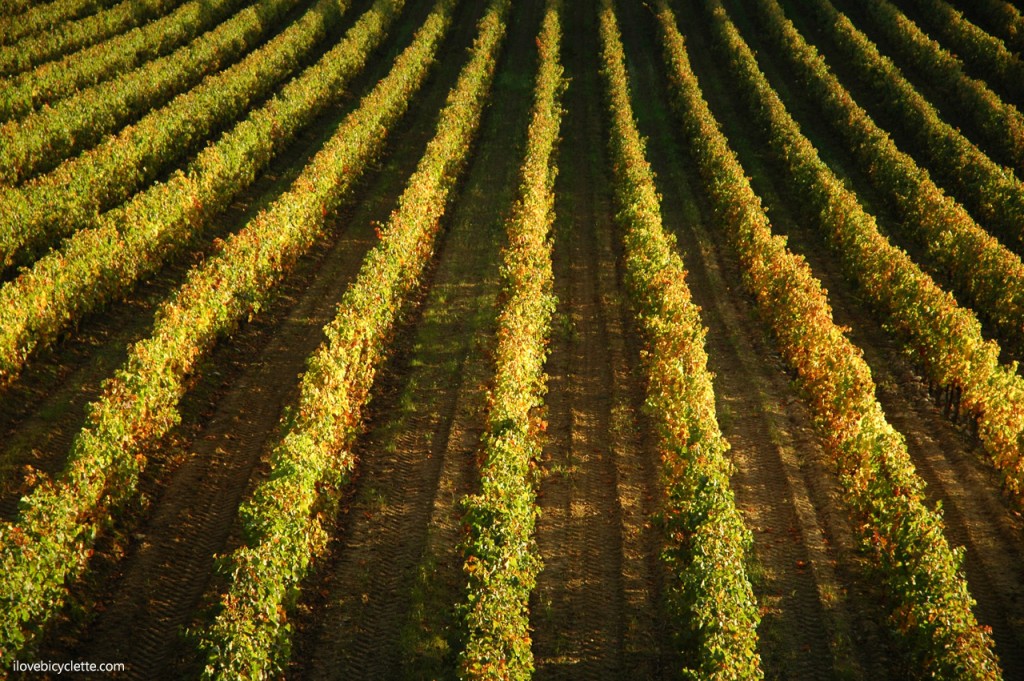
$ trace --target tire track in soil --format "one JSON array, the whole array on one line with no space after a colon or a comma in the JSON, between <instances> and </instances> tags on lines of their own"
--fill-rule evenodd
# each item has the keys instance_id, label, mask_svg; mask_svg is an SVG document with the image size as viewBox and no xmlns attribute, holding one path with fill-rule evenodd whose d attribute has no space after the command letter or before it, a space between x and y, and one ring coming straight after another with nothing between
<instances>
[{"instance_id":1,"label":"tire track in soil","mask_svg":"<svg viewBox=\"0 0 1024 681\"><path fill-rule=\"evenodd\" d=\"M544 565L530 606L537 678L668 678L676 665L659 607L662 571L657 555L657 537L649 519L658 506L657 465L653 437L640 411L644 392L636 373L639 363L631 319L625 306L616 266L619 256L608 180L602 82L599 78L595 4L573 3L566 7L565 24L575 28L565 33L563 61L571 84L567 93L556 194L554 252L555 291L558 301L549 360L548 440L544 447L538 502L542 508L535 535Z\"/></svg>"},{"instance_id":2,"label":"tire track in soil","mask_svg":"<svg viewBox=\"0 0 1024 681\"><path fill-rule=\"evenodd\" d=\"M346 115L359 101L350 93L363 91L384 73L372 63L351 82L347 95L326 111L286 149L279 153L260 177L205 228L199 230L157 273L142 281L122 298L113 300L71 324L60 339L29 362L21 376L0 394L0 519L13 520L20 497L30 490L23 467L27 465L50 476L61 472L75 435L86 423L86 406L100 397L102 385L125 361L130 346L151 333L155 309L182 285L190 268L215 251L214 240L228 237L286 190L305 164ZM362 14L369 0L357 0L343 19L346 27ZM258 101L239 121L263 104ZM396 30L395 36L409 34L409 29Z\"/></svg>"},{"instance_id":3,"label":"tire track in soil","mask_svg":"<svg viewBox=\"0 0 1024 681\"><path fill-rule=\"evenodd\" d=\"M701 179L690 167L679 136L672 131L679 124L669 104L668 82L657 41L648 39L659 31L651 13L639 11L622 17L633 90L646 94L636 108L641 131L651 140L647 152L658 179L665 225L678 236L689 271L688 282L708 330L706 344L714 379L720 425L732 448L734 464L733 488L747 525L754 534L752 574L763 617L759 632L761 653L767 678L890 678L892 653L890 636L880 624L886 615L877 607L878 593L857 550L857 539L839 504L840 488L808 412L758 319L753 304L740 285L740 267L733 251L717 236L711 209L700 192ZM707 74L708 47L692 30L698 19L691 11L680 11L679 19L695 69ZM721 78L701 78L707 98L722 88Z\"/></svg>"},{"instance_id":4,"label":"tire track in soil","mask_svg":"<svg viewBox=\"0 0 1024 681\"><path fill-rule=\"evenodd\" d=\"M356 445L360 479L329 558L303 591L309 594L300 611L292 677L320 679L377 678L446 678L454 676L458 624L453 606L462 601L462 512L458 501L477 486L476 456L486 417L487 386L493 375L493 337L496 325L499 253L505 241L504 222L514 197L525 140L535 66L534 41L540 22L542 3L532 2L518 6L510 19L508 39L473 155L444 230L421 310L398 331L398 353L380 377L377 400L368 420L368 434ZM475 31L476 20L463 22Z\"/></svg>"},{"instance_id":5,"label":"tire track in soil","mask_svg":"<svg viewBox=\"0 0 1024 681\"><path fill-rule=\"evenodd\" d=\"M134 544L121 574L115 579L112 595L103 601L102 614L82 646L85 659L113 659L128 662L131 678L151 679L167 673L180 629L201 597L213 567L213 556L223 547L249 479L271 437L277 432L281 408L297 396L296 376L305 368L304 360L321 342L321 328L330 320L345 285L353 278L365 251L372 245L373 233L356 228L339 239L332 248L305 291L292 284L280 302L294 304L264 343L248 345L254 362L240 362L241 371L197 435L176 457L182 461L157 492L152 515L134 536Z\"/></svg>"},{"instance_id":6,"label":"tire track in soil","mask_svg":"<svg viewBox=\"0 0 1024 681\"><path fill-rule=\"evenodd\" d=\"M303 259L254 324L245 325L230 341L219 346L205 365L197 386L182 401L183 424L161 444L141 484L144 494L155 500L152 514L140 520L121 565L111 565L90 578L99 617L85 631L73 625L55 635L54 649L75 651L82 658L127 661L130 678L178 678L195 674L196 651L179 639L179 630L191 620L211 576L214 554L224 549L241 499L251 488L249 479L271 437L278 432L281 408L297 395L297 376L305 369L305 360L322 340L322 327L333 318L339 300L356 273L367 250L376 242L372 224L385 218L433 132L434 119L456 74L432 75L390 147L394 151L383 171L363 181L355 193L364 199L334 218L337 236L325 238L317 252ZM347 113L348 105L322 120L312 145L293 154L299 160L284 172L282 191ZM408 20L418 25L430 7L425 3ZM441 50L454 54L470 42L467 37L452 47L450 42ZM389 69L390 57L373 70ZM402 29L403 41L412 33Z\"/></svg>"},{"instance_id":7,"label":"tire track in soil","mask_svg":"<svg viewBox=\"0 0 1024 681\"><path fill-rule=\"evenodd\" d=\"M3 443L0 455L0 518L8 522L16 516L19 498L31 490L26 478L25 465L48 475L57 475L62 468L75 435L85 424L86 406L99 397L102 383L126 360L128 346L148 334L152 328L152 313L159 302L182 283L191 261L185 254L155 278L140 286L123 302L116 304L116 309L101 316L89 316L68 333L75 336L61 340L42 352L28 365L19 379L0 394L0 439Z\"/></svg>"},{"instance_id":8,"label":"tire track in soil","mask_svg":"<svg viewBox=\"0 0 1024 681\"><path fill-rule=\"evenodd\" d=\"M931 505L942 501L947 538L953 546L965 546L964 568L970 591L977 602L974 612L981 623L993 627L993 635L1006 678L1024 678L1024 542L1024 523L1011 511L1001 493L998 478L976 440L946 417L928 395L927 386L905 356L900 343L885 332L852 285L841 276L842 268L821 238L814 237L790 206L799 204L781 185L759 154L751 153L757 133L738 125L734 117L727 126L731 138L744 141L737 145L745 168L753 175L755 187L771 213L780 233L789 234L791 248L805 255L814 272L828 290L837 323L850 327L850 338L862 351L878 386L877 396L891 424L905 436L913 463L927 484L925 492ZM794 100L790 92L799 90L775 61L774 54L763 46L744 21L744 36L761 57L762 66L780 89L787 106ZM827 135L812 115L803 114L799 121L819 136ZM802 114L799 104L793 110Z\"/></svg>"}]
</instances>

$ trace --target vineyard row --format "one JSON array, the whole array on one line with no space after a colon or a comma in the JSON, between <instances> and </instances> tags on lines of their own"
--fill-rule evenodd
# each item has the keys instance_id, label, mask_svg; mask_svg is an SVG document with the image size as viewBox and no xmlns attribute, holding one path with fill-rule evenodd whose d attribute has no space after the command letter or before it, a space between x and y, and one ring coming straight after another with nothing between
<instances>
[{"instance_id":1,"label":"vineyard row","mask_svg":"<svg viewBox=\"0 0 1024 681\"><path fill-rule=\"evenodd\" d=\"M7 76L24 71L44 62L58 58L121 33L166 14L180 4L181 0L123 0L122 2L106 10L72 23L22 39L15 44L0 46L0 75Z\"/></svg>"},{"instance_id":2,"label":"vineyard row","mask_svg":"<svg viewBox=\"0 0 1024 681\"><path fill-rule=\"evenodd\" d=\"M604 0L600 6L602 61L612 122L610 138L618 219L624 232L627 285L636 307L648 354L644 369L647 386L647 402L656 423L664 489L662 558L672 575L666 597L684 654L684 670L693 678L742 680L763 677L757 646L758 608L745 567L752 539L737 508L729 482L733 467L727 456L729 446L718 427L711 373L707 369L704 327L685 280L685 269L674 242L662 225L659 199L631 107L623 47L611 0Z\"/></svg>"},{"instance_id":3,"label":"vineyard row","mask_svg":"<svg viewBox=\"0 0 1024 681\"><path fill-rule=\"evenodd\" d=\"M1024 468L1021 449L1024 444L1024 380L1013 366L999 364L999 345L984 339L978 319L970 310L960 307L953 296L944 291L901 250L891 244L879 231L874 217L863 210L856 197L821 160L754 62L750 67L734 71L745 85L746 97L766 132L772 152L786 167L788 180L813 203L815 216L850 274L886 321L908 343L934 383L962 390L962 407L978 418L978 435L1004 479L1011 496L1020 504L1024 487ZM805 57L816 75L824 72L824 66L791 25L785 25L779 6L771 0L761 2L776 35L785 32L787 47ZM982 234L960 230L952 235L952 252L944 255L946 267L956 262L956 249L986 242ZM979 277L969 263L961 260L960 278ZM979 282L979 288L1001 286L998 280ZM736 50L741 50L739 34L729 37ZM942 241L937 241L929 251L940 251ZM798 70L805 73L809 66L801 65ZM976 251L969 256L991 254ZM999 275L1013 275L1012 269Z\"/></svg>"},{"instance_id":4,"label":"vineyard row","mask_svg":"<svg viewBox=\"0 0 1024 681\"><path fill-rule=\"evenodd\" d=\"M52 2L38 3L17 15L5 15L0 18L0 44L6 45L14 43L26 37L52 29L64 23L94 14L116 4L119 0L56 0Z\"/></svg>"},{"instance_id":5,"label":"vineyard row","mask_svg":"<svg viewBox=\"0 0 1024 681\"><path fill-rule=\"evenodd\" d=\"M962 61L930 37L888 0L871 0L863 5L866 17L894 51L943 96L948 98L969 121L987 146L1009 162L1019 172L1024 170L1024 118L1016 107L1003 101L984 81L973 78L966 73Z\"/></svg>"},{"instance_id":6,"label":"vineyard row","mask_svg":"<svg viewBox=\"0 0 1024 681\"><path fill-rule=\"evenodd\" d=\"M401 0L380 0L352 26L346 37L317 62L282 88L280 93L199 154L186 173L181 173L134 196L129 202L98 217L96 226L79 230L55 250L35 262L30 269L0 288L0 385L12 382L33 353L53 342L65 328L111 300L130 292L139 280L158 271L165 261L184 247L260 175L267 165L325 110L342 96L349 81L361 68L403 6Z\"/></svg>"},{"instance_id":7,"label":"vineyard row","mask_svg":"<svg viewBox=\"0 0 1024 681\"><path fill-rule=\"evenodd\" d=\"M958 131L940 119L935 109L906 79L891 59L882 55L873 43L827 0L811 0L809 9L840 55L857 74L860 80L876 94L880 104L892 118L901 122L903 127L914 140L918 151L925 157L942 182L954 188L954 192L986 227L1018 248L1024 239L1024 186L1011 169L996 164Z\"/></svg>"},{"instance_id":8,"label":"vineyard row","mask_svg":"<svg viewBox=\"0 0 1024 681\"><path fill-rule=\"evenodd\" d=\"M34 256L68 234L95 223L96 214L130 197L144 184L154 179L159 172L243 114L249 106L272 94L283 80L292 74L338 24L350 0L318 0L310 9L271 41L226 70L206 78L198 87L180 96L94 148L61 164L57 169L18 188L0 188L0 263L35 260ZM282 11L298 0L263 0Z\"/></svg>"},{"instance_id":9,"label":"vineyard row","mask_svg":"<svg viewBox=\"0 0 1024 681\"><path fill-rule=\"evenodd\" d=\"M946 277L980 315L993 322L1002 337L1012 343L1024 339L1024 265L1019 257L978 226L964 208L935 185L926 171L918 166L911 156L899 150L891 138L852 97L830 70L821 55L807 43L775 2L760 0L756 4L762 24L777 50L800 80L828 123L846 143L846 148L873 185L901 218L903 230L927 253L926 264L937 277Z\"/></svg>"},{"instance_id":10,"label":"vineyard row","mask_svg":"<svg viewBox=\"0 0 1024 681\"><path fill-rule=\"evenodd\" d=\"M834 322L826 294L804 260L787 249L785 239L774 234L763 208L701 94L700 87L685 55L667 43L666 58L691 151L723 226L740 254L746 285L754 295L762 317L774 332L780 350L807 392L816 423L837 466L847 494L842 497L861 530L863 540L890 595L892 620L920 668L935 678L998 679L1000 672L988 632L976 622L961 565L962 553L951 549L944 537L941 516L924 506L921 479L916 475L903 439L888 423L876 397L871 373L860 352ZM717 47L745 81L760 78L755 60L718 1L708 0L705 4ZM664 36L677 34L673 16L662 3L659 16Z\"/></svg>"},{"instance_id":11,"label":"vineyard row","mask_svg":"<svg viewBox=\"0 0 1024 681\"><path fill-rule=\"evenodd\" d=\"M470 531L463 550L466 581L463 621L464 646L460 654L460 673L464 679L530 679L534 668L529 603L541 565L534 532L538 514L534 474L541 451L541 425L535 411L543 405L547 384L544 368L554 306L550 231L554 216L554 183L557 171L554 157L562 119L560 97L567 84L559 58L561 46L560 0L549 0L537 41L539 61L519 195L507 224L508 243L503 253L504 300L498 318L495 377L480 455L480 491L463 500L464 525Z\"/></svg>"},{"instance_id":12,"label":"vineyard row","mask_svg":"<svg viewBox=\"0 0 1024 681\"><path fill-rule=\"evenodd\" d=\"M18 119L46 105L55 107L58 101L118 75L140 68L190 42L225 21L242 7L242 0L191 0L164 17L109 40L71 54L62 59L47 63L8 79L0 93L0 121ZM194 50L208 38L201 38L189 49L190 59L202 64L210 60ZM180 88L194 83L185 71L176 75L182 81ZM232 53L228 43L220 49L226 53L219 63L227 63ZM0 136L7 137L7 131L0 131ZM145 80L154 78L151 73Z\"/></svg>"},{"instance_id":13,"label":"vineyard row","mask_svg":"<svg viewBox=\"0 0 1024 681\"><path fill-rule=\"evenodd\" d=\"M1000 40L990 35L965 18L961 12L944 0L905 0L906 4L913 6L923 21L927 22L926 28L931 28L940 39L945 41L957 54L994 79L999 86L1019 103L1024 103L1024 61Z\"/></svg>"},{"instance_id":14,"label":"vineyard row","mask_svg":"<svg viewBox=\"0 0 1024 681\"><path fill-rule=\"evenodd\" d=\"M0 624L0 640L7 642L2 657L7 661L31 643L64 602L68 587L86 567L95 540L115 511L136 494L139 476L147 464L146 449L180 421L177 405L185 391L189 375L220 338L231 332L248 316L256 313L264 300L296 262L324 233L325 219L347 195L366 167L380 156L388 132L405 111L426 74L430 59L419 53L377 85L304 169L289 190L224 243L221 251L190 272L186 283L158 312L152 335L131 347L128 360L106 384L101 398L91 406L87 425L74 439L65 473L56 481L43 481L21 501L19 518L0 527L0 601L6 605Z\"/></svg>"},{"instance_id":15,"label":"vineyard row","mask_svg":"<svg viewBox=\"0 0 1024 681\"><path fill-rule=\"evenodd\" d=\"M323 526L332 524L337 500L355 463L350 448L360 430L361 416L378 369L388 354L392 333L410 292L415 289L430 258L451 191L465 165L493 79L498 53L504 38L509 1L495 0L482 20L473 50L439 117L437 129L381 235L380 243L366 256L355 281L344 294L335 319L324 329L328 340L314 353L302 382L299 403L271 457L271 473L240 511L248 543L230 556L233 567L230 591L223 597L223 609L205 636L209 651L206 675L211 678L263 678L276 675L288 656L290 631L282 610L292 604L312 559L324 550L327 535ZM392 74L417 62L424 71L448 23L452 1L442 1Z\"/></svg>"}]
</instances>

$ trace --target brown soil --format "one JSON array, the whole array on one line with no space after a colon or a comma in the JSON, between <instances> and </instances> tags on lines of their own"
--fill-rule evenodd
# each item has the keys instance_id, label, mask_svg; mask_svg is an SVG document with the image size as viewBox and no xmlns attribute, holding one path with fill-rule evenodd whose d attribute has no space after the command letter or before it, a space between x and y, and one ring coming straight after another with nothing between
<instances>
[{"instance_id":1,"label":"brown soil","mask_svg":"<svg viewBox=\"0 0 1024 681\"><path fill-rule=\"evenodd\" d=\"M504 240L504 220L514 197L532 93L534 38L539 27L541 4L524 5L510 24L508 40L475 152L463 186L450 211L437 262L421 312L399 330L399 354L386 371L368 423L368 434L356 447L360 478L331 556L304 590L313 596L304 603L297 624L297 650L290 676L301 678L453 678L458 648L456 605L463 600L461 498L476 486L476 455L485 424L488 382L493 372L492 344L495 325L499 254Z\"/></svg>"},{"instance_id":2,"label":"brown soil","mask_svg":"<svg viewBox=\"0 0 1024 681\"><path fill-rule=\"evenodd\" d=\"M563 22L567 29L562 56L569 80L556 191L554 250L555 292L559 301L549 360L548 441L544 447L537 540L544 565L531 606L537 678L664 678L674 664L657 604L661 575L650 517L657 503L656 462L647 425L638 408L642 400L637 350L626 338L634 329L625 308L616 266L618 257L607 168L606 139L594 8L584 3L569 3Z\"/></svg>"},{"instance_id":3,"label":"brown soil","mask_svg":"<svg viewBox=\"0 0 1024 681\"><path fill-rule=\"evenodd\" d=\"M304 368L304 360L322 340L321 328L333 317L336 305L348 282L354 278L363 255L374 242L373 230L366 224L348 231L334 243L318 270L282 289L281 303L293 303L268 338L240 338L233 342L250 353L247 359L237 358L236 374L226 394L218 399L214 413L174 456L182 462L157 492L150 520L136 533L127 563L101 616L83 646L89 659L127 660L135 678L155 678L168 667L168 655L177 642L178 629L186 623L208 580L215 553L223 547L251 472L276 430L282 407L297 395L297 377ZM222 360L216 366L228 366Z\"/></svg>"}]
</instances>

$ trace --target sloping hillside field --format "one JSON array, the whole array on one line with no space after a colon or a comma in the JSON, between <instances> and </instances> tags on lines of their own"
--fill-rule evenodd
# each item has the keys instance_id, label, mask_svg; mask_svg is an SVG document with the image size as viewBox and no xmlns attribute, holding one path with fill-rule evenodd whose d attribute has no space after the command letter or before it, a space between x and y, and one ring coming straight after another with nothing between
<instances>
[{"instance_id":1,"label":"sloping hillside field","mask_svg":"<svg viewBox=\"0 0 1024 681\"><path fill-rule=\"evenodd\" d=\"M1024 332L1024 3L1020 0L0 0L0 678L237 679L1024 680Z\"/></svg>"}]
</instances>

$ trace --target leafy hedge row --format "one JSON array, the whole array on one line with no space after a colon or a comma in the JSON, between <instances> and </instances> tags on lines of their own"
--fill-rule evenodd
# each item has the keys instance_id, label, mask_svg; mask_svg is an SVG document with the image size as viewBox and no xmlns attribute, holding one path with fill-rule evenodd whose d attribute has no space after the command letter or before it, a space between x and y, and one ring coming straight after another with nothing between
<instances>
[{"instance_id":1,"label":"leafy hedge row","mask_svg":"<svg viewBox=\"0 0 1024 681\"><path fill-rule=\"evenodd\" d=\"M271 41L227 70L208 77L197 87L87 152L63 163L57 169L18 188L0 188L0 265L28 259L69 232L95 224L96 213L123 201L156 176L167 165L200 144L242 114L255 101L272 94L280 82L292 74L318 43L334 32L351 0L318 0L314 6ZM261 0L280 11L294 6L298 0ZM263 16L257 24L274 24L275 20Z\"/></svg>"},{"instance_id":2,"label":"leafy hedge row","mask_svg":"<svg viewBox=\"0 0 1024 681\"><path fill-rule=\"evenodd\" d=\"M886 319L889 326L906 339L934 383L962 389L962 406L978 418L978 433L1017 504L1024 503L1024 381L1016 367L999 364L999 346L984 339L977 317L942 289L901 250L893 246L879 233L874 217L865 212L855 197L820 159L755 64L735 68L746 83L747 97L770 138L774 153L788 167L788 178L812 204L822 227L853 278ZM993 305L993 318L1002 321L1018 343L1024 322L1021 312L1021 262L999 248L997 242L966 220L936 221L943 213L957 217L939 202L941 192L931 192L935 205L927 204L926 174L919 173L915 181L896 155L876 156L863 147L859 153L869 155L873 174L885 175L876 182L894 182L896 193L905 193L902 211L923 218L920 227L930 255L982 303ZM854 115L848 93L826 87L825 64L789 25L787 31L778 4L762 0L761 5L775 35L783 32L789 58L815 95L847 103L829 118L840 117L850 120ZM736 51L746 49L737 34L732 40ZM882 140L884 133L874 132L871 137ZM865 139L859 136L855 144L864 145Z\"/></svg>"},{"instance_id":3,"label":"leafy hedge row","mask_svg":"<svg viewBox=\"0 0 1024 681\"><path fill-rule=\"evenodd\" d=\"M973 78L965 72L963 62L932 39L902 12L888 0L870 0L863 3L865 15L880 34L884 36L891 49L910 65L945 97L951 100L990 150L994 150L1019 171L1024 170L1024 117L1016 107L1003 101L984 81Z\"/></svg>"},{"instance_id":4,"label":"leafy hedge row","mask_svg":"<svg viewBox=\"0 0 1024 681\"><path fill-rule=\"evenodd\" d=\"M36 2L33 6L18 14L0 16L0 45L12 44L28 36L54 28L65 22L70 21L93 14L115 4L121 0L54 0L50 2Z\"/></svg>"},{"instance_id":5,"label":"leafy hedge row","mask_svg":"<svg viewBox=\"0 0 1024 681\"><path fill-rule=\"evenodd\" d=\"M89 312L130 291L138 280L159 270L168 257L183 246L252 183L275 156L288 146L304 128L344 93L346 84L361 68L403 6L405 0L378 0L353 26L344 38L318 61L282 88L280 93L199 154L187 170L140 193L125 204L98 217L95 227L79 230L55 250L35 262L31 268L0 288L0 387L16 378L33 352L52 343L65 328Z\"/></svg>"},{"instance_id":6,"label":"leafy hedge row","mask_svg":"<svg viewBox=\"0 0 1024 681\"><path fill-rule=\"evenodd\" d=\"M215 623L203 633L208 653L207 678L263 678L276 676L288 656L291 629L286 615L298 595L300 582L327 542L327 529L336 512L339 493L355 464L351 450L375 374L388 352L390 336L408 295L416 287L431 256L448 197L465 165L494 76L497 55L503 41L509 0L495 0L482 20L472 53L440 116L436 134L409 181L377 245L367 256L357 277L340 302L337 317L324 329L328 340L315 353L302 380L300 401L293 417L287 422L285 435L270 455L271 473L240 511L247 544L232 553L231 585ZM405 58L425 60L445 29L452 0L443 0Z\"/></svg>"},{"instance_id":7,"label":"leafy hedge row","mask_svg":"<svg viewBox=\"0 0 1024 681\"><path fill-rule=\"evenodd\" d=\"M121 77L85 90L19 120L6 122L0 129L0 182L13 185L52 169L81 150L90 148L130 122L152 113L180 93L186 92L206 77L230 66L274 32L278 21L301 0L263 0L228 20L193 43ZM169 108L183 105L175 101Z\"/></svg>"},{"instance_id":8,"label":"leafy hedge row","mask_svg":"<svg viewBox=\"0 0 1024 681\"><path fill-rule=\"evenodd\" d=\"M936 679L999 679L1000 670L987 629L978 625L970 608L973 604L961 569L962 549L952 550L944 537L941 514L924 506L923 482L915 472L903 439L887 422L876 397L871 373L861 354L833 320L826 294L804 259L788 251L785 238L773 234L763 208L701 94L696 78L684 61L670 57L670 72L690 149L716 212L740 255L746 285L755 296L762 319L771 327L786 362L796 371L828 450L835 456L847 505L891 599L891 622L902 635L923 676ZM716 45L736 76L746 82L757 71L756 62L717 0L706 0ZM667 31L675 30L672 16L663 8L659 15Z\"/></svg>"},{"instance_id":9,"label":"leafy hedge row","mask_svg":"<svg viewBox=\"0 0 1024 681\"><path fill-rule=\"evenodd\" d=\"M36 0L0 0L0 15L7 17L21 14L28 10Z\"/></svg>"},{"instance_id":10,"label":"leafy hedge row","mask_svg":"<svg viewBox=\"0 0 1024 681\"><path fill-rule=\"evenodd\" d=\"M191 0L167 15L110 40L76 52L62 59L42 64L31 70L11 77L0 91L0 121L18 118L47 104L52 105L61 99L124 72L130 71L179 47L214 27L242 6L244 0ZM187 86L190 81L184 81L182 87Z\"/></svg>"},{"instance_id":11,"label":"leafy hedge row","mask_svg":"<svg viewBox=\"0 0 1024 681\"><path fill-rule=\"evenodd\" d=\"M962 12L943 0L906 0L907 4L916 7L920 20L952 49L977 70L996 82L999 87L1019 101L1024 100L1024 59L1007 48L1001 40L987 33L965 18Z\"/></svg>"},{"instance_id":12,"label":"leafy hedge row","mask_svg":"<svg viewBox=\"0 0 1024 681\"><path fill-rule=\"evenodd\" d=\"M55 59L122 33L134 27L162 16L176 7L182 0L123 0L119 4L85 18L65 24L51 31L47 31L22 39L15 44L0 46L0 75L8 75L21 72L46 61Z\"/></svg>"},{"instance_id":13,"label":"leafy hedge row","mask_svg":"<svg viewBox=\"0 0 1024 681\"><path fill-rule=\"evenodd\" d=\"M1019 257L977 225L965 209L935 185L926 170L919 168L910 156L899 151L889 136L871 120L867 113L855 103L833 74L815 48L806 43L773 0L760 0L759 7L771 34L783 55L800 75L825 112L828 123L847 139L847 145L877 188L902 217L904 224L926 250L937 272L947 277L979 314L993 322L1004 339L1014 344L1024 341L1024 268Z\"/></svg>"},{"instance_id":14,"label":"leafy hedge row","mask_svg":"<svg viewBox=\"0 0 1024 681\"><path fill-rule=\"evenodd\" d=\"M600 6L601 58L611 122L609 142L613 163L617 219L624 231L626 282L636 308L646 347L647 406L658 428L662 483L665 493L662 515L664 534L662 557L672 576L665 593L668 604L681 633L686 678L744 681L763 677L757 646L758 609L746 571L746 556L752 540L735 505L729 479L733 469L727 455L729 446L718 427L711 375L704 346L706 332L685 280L686 272L673 238L663 228L653 173L645 157L645 146L634 121L622 44L611 0L603 0ZM675 57L687 59L678 31L670 36L665 48Z\"/></svg>"},{"instance_id":15,"label":"leafy hedge row","mask_svg":"<svg viewBox=\"0 0 1024 681\"><path fill-rule=\"evenodd\" d=\"M151 336L132 346L127 361L105 385L101 398L91 405L87 424L74 440L64 474L56 481L45 480L21 501L17 520L0 525L0 658L6 663L27 647L64 603L67 588L86 567L94 540L116 509L135 496L140 473L147 465L146 449L181 419L176 407L199 363L219 340L256 312L296 261L323 235L325 217L341 203L365 169L380 156L387 134L406 110L413 95L425 79L432 59L429 53L407 57L363 99L359 108L347 117L330 141L318 152L285 194L225 242L220 252L190 272L185 285L158 311Z\"/></svg>"},{"instance_id":16,"label":"leafy hedge row","mask_svg":"<svg viewBox=\"0 0 1024 681\"><path fill-rule=\"evenodd\" d=\"M916 144L915 152L927 161L933 172L972 212L980 222L1016 245L1024 243L1024 186L1011 169L996 164L954 128L941 120L934 108L906 79L890 59L880 54L876 46L827 0L814 0L803 5L813 15L846 61L856 72L864 83L874 91L879 104L894 119L902 121L904 129Z\"/></svg>"},{"instance_id":17,"label":"leafy hedge row","mask_svg":"<svg viewBox=\"0 0 1024 681\"><path fill-rule=\"evenodd\" d=\"M779 52L825 115L825 120L846 142L846 146L876 188L900 216L904 228L924 248L933 272L950 280L955 288L980 316L992 321L1004 339L1013 344L1024 342L1024 262L977 225L965 209L936 186L926 170L920 168L910 156L900 151L892 140L850 96L815 48L808 44L785 15L776 0L758 0L756 4L763 26Z\"/></svg>"},{"instance_id":18,"label":"leafy hedge row","mask_svg":"<svg viewBox=\"0 0 1024 681\"><path fill-rule=\"evenodd\" d=\"M530 679L534 668L529 625L529 602L541 564L533 535L538 512L532 469L542 447L534 410L542 405L547 386L544 368L551 317L555 308L549 231L554 217L554 182L557 171L554 160L562 117L560 98L566 84L559 58L561 46L560 0L548 0L538 40L539 62L525 160L521 168L520 196L507 223L508 241L501 268L504 281L503 302L498 321L495 377L480 458L480 492L463 500L464 522L470 533L463 547L467 583L463 622L465 645L460 654L459 673L462 679Z\"/></svg>"},{"instance_id":19,"label":"leafy hedge row","mask_svg":"<svg viewBox=\"0 0 1024 681\"><path fill-rule=\"evenodd\" d=\"M936 271L949 278L980 315L992 320L1003 336L1013 343L1024 341L1024 265L1019 257L978 226L966 211L933 183L926 171L917 166L910 156L899 151L891 139L850 96L815 48L808 44L786 17L776 0L758 0L756 4L766 31L783 57L824 112L827 123L846 140L847 146L875 186L900 215L905 227L925 249Z\"/></svg>"},{"instance_id":20,"label":"leafy hedge row","mask_svg":"<svg viewBox=\"0 0 1024 681\"><path fill-rule=\"evenodd\" d=\"M985 30L1004 41L1007 48L1019 54L1024 50L1024 16L1018 8L1005 0L973 0L972 4L967 2L963 9L969 13L980 18Z\"/></svg>"}]
</instances>

